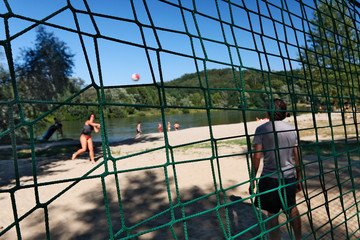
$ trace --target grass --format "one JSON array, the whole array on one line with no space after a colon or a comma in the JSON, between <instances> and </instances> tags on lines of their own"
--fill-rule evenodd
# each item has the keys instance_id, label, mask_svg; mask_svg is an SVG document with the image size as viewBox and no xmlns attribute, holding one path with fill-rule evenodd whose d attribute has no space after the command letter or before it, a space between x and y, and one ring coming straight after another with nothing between
<instances>
[{"instance_id":1,"label":"grass","mask_svg":"<svg viewBox=\"0 0 360 240\"><path fill-rule=\"evenodd\" d=\"M346 155L349 151L351 156L355 158L360 156L359 148L359 144L355 141L348 141L348 145L343 141L337 141L331 142L327 141L316 143L312 141L301 141L300 145L302 150L302 155L315 155L319 151L322 156L331 156L335 154L338 155ZM218 142L218 147L225 147L244 146L248 145L246 139L237 139L233 140L225 140ZM211 142L206 143L189 145L176 149L179 151L186 151L192 149L211 149Z\"/></svg>"},{"instance_id":2,"label":"grass","mask_svg":"<svg viewBox=\"0 0 360 240\"><path fill-rule=\"evenodd\" d=\"M247 145L247 143L246 139L236 139L234 140L223 140L218 142L217 145L219 147L227 147L238 146L242 146ZM184 151L191 149L210 149L211 147L211 143L209 142L205 142L207 143L203 143L188 145L184 146L178 149Z\"/></svg>"},{"instance_id":3,"label":"grass","mask_svg":"<svg viewBox=\"0 0 360 240\"><path fill-rule=\"evenodd\" d=\"M333 136L336 138L343 138L345 133L342 117L332 117L331 127L328 120L329 119L323 120L321 120L317 119L316 123L318 136L325 138L331 139L331 129L332 127L333 132ZM303 120L298 122L299 131L300 137L302 137L313 136L315 133L315 129L312 121L309 121ZM350 125L346 125L346 132L347 134L352 136L356 134L356 130L354 122L355 121L351 118L345 118L345 122ZM309 128L309 130L303 130L301 129L306 129ZM290 124L293 124L292 120Z\"/></svg>"},{"instance_id":4,"label":"grass","mask_svg":"<svg viewBox=\"0 0 360 240\"><path fill-rule=\"evenodd\" d=\"M221 146L237 145L238 145L242 146L247 145L247 140L245 139L236 139L234 140L230 140L219 142L218 145ZM249 141L252 142L252 139Z\"/></svg>"},{"instance_id":5,"label":"grass","mask_svg":"<svg viewBox=\"0 0 360 240\"><path fill-rule=\"evenodd\" d=\"M320 152L322 156L331 156L335 154L341 154L341 153L345 154L349 151L351 156L359 156L359 144L355 141L349 141L346 145L344 141L325 142L321 142L317 143L308 141L302 141L300 145L302 146L301 148L303 156L304 155L315 155L318 151Z\"/></svg>"}]
</instances>

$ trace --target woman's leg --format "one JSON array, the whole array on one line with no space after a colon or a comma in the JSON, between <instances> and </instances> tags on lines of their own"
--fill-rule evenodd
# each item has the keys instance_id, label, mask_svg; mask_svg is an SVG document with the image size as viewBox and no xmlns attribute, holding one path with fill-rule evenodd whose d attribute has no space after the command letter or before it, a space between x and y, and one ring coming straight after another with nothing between
<instances>
[{"instance_id":1,"label":"woman's leg","mask_svg":"<svg viewBox=\"0 0 360 240\"><path fill-rule=\"evenodd\" d=\"M95 163L94 157L94 153L93 144L92 138L90 138L87 140L87 144L88 146L90 159L92 163Z\"/></svg>"},{"instance_id":2,"label":"woman's leg","mask_svg":"<svg viewBox=\"0 0 360 240\"><path fill-rule=\"evenodd\" d=\"M72 155L72 160L73 160L80 154L86 151L87 149L87 141L85 136L83 135L80 136L80 140L81 146L82 148L80 149Z\"/></svg>"}]
</instances>

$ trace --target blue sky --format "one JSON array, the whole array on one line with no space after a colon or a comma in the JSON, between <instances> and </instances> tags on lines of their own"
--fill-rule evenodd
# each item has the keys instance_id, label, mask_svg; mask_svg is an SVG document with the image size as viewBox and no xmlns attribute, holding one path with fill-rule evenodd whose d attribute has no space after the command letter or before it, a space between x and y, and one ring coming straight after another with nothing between
<instances>
[{"instance_id":1,"label":"blue sky","mask_svg":"<svg viewBox=\"0 0 360 240\"><path fill-rule=\"evenodd\" d=\"M246 8L250 10L250 22L242 1L235 1L231 8L233 19L235 41L230 26L232 21L228 2L219 0L197 0L194 7L193 0L184 0L180 1L184 11L184 21L180 9L178 0L161 1L155 0L147 0L148 13L142 0L101 0L89 0L87 3L92 13L99 14L93 18L101 36L97 40L101 70L101 74L97 66L94 37L83 35L86 50L95 82L99 84L100 75L105 86L134 84L131 79L131 73L138 73L140 77L139 85L160 81L160 76L166 81L172 80L188 73L196 72L196 67L193 56L197 56L198 70L229 67L231 63L237 66L268 70L284 70L284 63L281 56L293 59L285 61L285 68L289 69L290 65L294 68L299 68L298 64L294 60L297 56L297 44L303 45L304 37L300 30L296 32L289 27L292 21L301 31L300 19L295 15L301 15L299 4L296 0L286 1L288 6L283 5L283 10L291 9L291 22L287 12L272 5L281 6L284 2L280 0L266 1L260 1L250 0L244 1ZM14 14L26 16L28 20L15 17L9 18L9 26L10 36L14 38L11 42L12 52L15 60L19 61L22 49L34 47L36 29L32 20L43 20L50 15L67 6L67 0L8 0L9 6ZM53 32L60 40L64 41L75 55L74 61L75 65L73 77L80 77L87 83L91 82L89 71L81 45L78 34L73 32L59 29L63 27L76 30L73 12L68 8L45 21L54 26L46 26L47 31ZM83 1L77 0L70 0L71 6L78 11L76 15L82 32L93 36L97 33L89 15L80 11L87 11ZM0 1L0 15L8 12L5 3ZM220 19L215 3L218 3L221 19L228 24L224 24L222 30L220 22L213 19ZM6 40L5 27L1 27L0 32L0 41ZM140 29L141 24L149 56L147 57ZM256 35L254 40L250 28L257 32L263 32L263 37ZM276 42L275 28L279 39L288 43ZM6 66L6 60L3 55L0 62ZM267 18L270 16L280 22L275 23ZM261 19L251 11L262 13ZM228 48L225 43L240 46ZM153 25L159 28L155 31L149 26ZM4 53L4 48L0 45L0 52ZM256 49L264 54L257 54ZM4 26L4 18L0 22ZM131 2L135 10L135 17ZM135 19L139 21L137 25Z\"/></svg>"}]
</instances>

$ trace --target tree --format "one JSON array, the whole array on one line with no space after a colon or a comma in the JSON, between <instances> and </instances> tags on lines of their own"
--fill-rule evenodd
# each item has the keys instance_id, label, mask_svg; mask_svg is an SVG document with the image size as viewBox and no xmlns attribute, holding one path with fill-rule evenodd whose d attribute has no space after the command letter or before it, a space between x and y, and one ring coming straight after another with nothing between
<instances>
[{"instance_id":1,"label":"tree","mask_svg":"<svg viewBox=\"0 0 360 240\"><path fill-rule=\"evenodd\" d=\"M8 101L12 100L13 96L13 93L10 81L10 76L8 72L3 68L1 64L0 65L0 101ZM0 133L8 128L9 116L9 109L7 104L1 104L0 107Z\"/></svg>"},{"instance_id":2,"label":"tree","mask_svg":"<svg viewBox=\"0 0 360 240\"><path fill-rule=\"evenodd\" d=\"M37 31L36 39L34 48L23 49L22 59L22 63L17 65L17 79L20 98L31 100L40 100L49 101L58 99L58 97L63 95L66 91L73 90L75 82L70 80L72 69L74 65L73 60L74 55L70 51L65 42L62 41L55 37L53 33L47 32L44 27L40 26ZM49 105L40 107L38 106L32 105L32 109L28 113L33 116L37 116L37 110L46 111Z\"/></svg>"},{"instance_id":3,"label":"tree","mask_svg":"<svg viewBox=\"0 0 360 240\"><path fill-rule=\"evenodd\" d=\"M197 92L193 94L190 94L189 99L194 105L196 107L200 107L204 106L204 98L201 94L200 96L200 93Z\"/></svg>"},{"instance_id":4,"label":"tree","mask_svg":"<svg viewBox=\"0 0 360 240\"><path fill-rule=\"evenodd\" d=\"M12 99L13 98L12 94L13 94L10 81L10 76L8 72L0 65L0 101L8 101Z\"/></svg>"},{"instance_id":5,"label":"tree","mask_svg":"<svg viewBox=\"0 0 360 240\"><path fill-rule=\"evenodd\" d=\"M358 39L356 34L357 28L351 12L346 6L334 1L324 1L318 3L313 19L310 21L311 25L309 32L309 37L306 45L301 51L299 56L306 78L312 80L307 83L308 95L319 94L325 96L329 105L333 100L328 96L336 96L340 101L344 96L348 97L352 93L347 92L343 92L341 85L351 85L352 73L358 75L360 67L358 48L359 44ZM312 100L314 103L317 99Z\"/></svg>"}]
</instances>

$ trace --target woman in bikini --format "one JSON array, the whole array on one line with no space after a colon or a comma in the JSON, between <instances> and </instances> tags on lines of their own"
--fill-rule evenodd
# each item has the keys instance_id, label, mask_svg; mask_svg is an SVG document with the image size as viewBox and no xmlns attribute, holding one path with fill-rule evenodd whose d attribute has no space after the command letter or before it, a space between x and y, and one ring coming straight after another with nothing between
<instances>
[{"instance_id":1,"label":"woman in bikini","mask_svg":"<svg viewBox=\"0 0 360 240\"><path fill-rule=\"evenodd\" d=\"M95 115L91 114L89 118L85 123L82 130L80 138L81 148L72 155L72 160L73 160L80 154L84 152L88 149L89 149L89 153L90 159L92 163L95 163L94 157L93 140L92 142L91 133L93 129L95 133L99 133L100 129L100 124L96 123L94 123L95 117Z\"/></svg>"}]
</instances>

